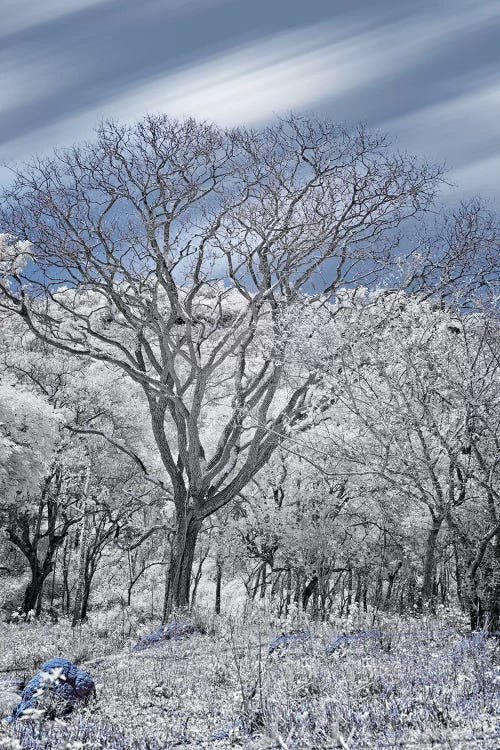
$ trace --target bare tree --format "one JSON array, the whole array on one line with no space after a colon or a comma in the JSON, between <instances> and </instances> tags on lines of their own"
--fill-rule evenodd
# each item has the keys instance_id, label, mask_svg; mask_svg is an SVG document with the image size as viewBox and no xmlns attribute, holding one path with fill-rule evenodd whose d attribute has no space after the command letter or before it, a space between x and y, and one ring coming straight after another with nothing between
<instances>
[{"instance_id":1,"label":"bare tree","mask_svg":"<svg viewBox=\"0 0 500 750\"><path fill-rule=\"evenodd\" d=\"M25 591L21 612L26 615L33 610L36 616L41 614L43 588L46 580L54 568L57 551L66 539L71 528L81 520L81 515L75 507L77 501L73 496L68 497L63 486L63 470L59 462L54 462L44 479L38 497L22 503L8 505L1 515L5 515L5 527L8 539L24 556L28 562L30 571L30 579Z\"/></svg>"},{"instance_id":2,"label":"bare tree","mask_svg":"<svg viewBox=\"0 0 500 750\"><path fill-rule=\"evenodd\" d=\"M396 242L395 229L406 219L426 210L433 198L441 171L407 156L391 153L384 138L361 127L351 132L329 123L292 116L259 132L244 130L225 131L193 120L178 122L156 115L129 127L107 122L99 128L95 142L34 161L18 172L1 199L0 227L13 238L2 260L1 306L19 315L36 337L75 356L94 358L124 372L143 392L164 474L152 476L147 457L114 439L114 446L127 453L175 506L176 525L165 598L165 618L174 607L187 607L194 550L203 520L232 500L267 462L283 435L293 429L306 410L319 374L286 361L289 336L280 318L292 302L307 305L345 285L375 280L388 269ZM206 425L206 406L217 404L217 424ZM30 256L22 270L15 250Z\"/></svg>"}]
</instances>

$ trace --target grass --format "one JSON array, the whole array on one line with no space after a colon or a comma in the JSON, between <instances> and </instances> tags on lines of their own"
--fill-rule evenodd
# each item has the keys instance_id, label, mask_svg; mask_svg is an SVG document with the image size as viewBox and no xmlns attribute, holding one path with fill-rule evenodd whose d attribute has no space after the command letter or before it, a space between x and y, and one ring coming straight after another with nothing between
<instances>
[{"instance_id":1,"label":"grass","mask_svg":"<svg viewBox=\"0 0 500 750\"><path fill-rule=\"evenodd\" d=\"M85 625L76 633L65 623L2 626L2 665L15 666L14 675L24 676L29 658L34 669L48 656L61 655L84 662L97 683L97 702L63 722L19 722L6 733L5 742L20 741L22 747L38 750L75 750L82 748L160 750L176 747L224 748L240 746L253 750L275 747L284 750L313 750L399 747L497 750L500 745L499 655L497 643L479 633L468 636L441 619L379 622L382 635L343 646L330 655L324 649L337 633L353 629L353 623L266 622L257 617L249 621L210 618L205 624L206 634L193 636L190 640L165 643L140 652L130 653L138 634L106 631L97 622ZM297 627L310 629L314 637L268 655L268 644L274 635ZM226 739L210 740L211 733L233 723L234 727Z\"/></svg>"}]
</instances>

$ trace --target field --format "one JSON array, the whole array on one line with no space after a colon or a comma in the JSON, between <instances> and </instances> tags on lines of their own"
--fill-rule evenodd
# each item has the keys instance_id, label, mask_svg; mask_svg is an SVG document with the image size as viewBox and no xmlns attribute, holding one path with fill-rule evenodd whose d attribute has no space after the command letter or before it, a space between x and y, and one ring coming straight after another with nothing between
<instances>
[{"instance_id":1,"label":"field","mask_svg":"<svg viewBox=\"0 0 500 750\"><path fill-rule=\"evenodd\" d=\"M187 640L166 642L138 652L130 651L139 634L155 628L151 623L110 625L114 618L109 614L71 630L67 622L2 625L1 677L28 679L45 659L59 654L79 663L93 675L97 686L97 700L66 720L20 721L14 727L2 722L2 747L56 750L75 750L83 748L165 750L176 747L223 748L238 746L250 749L307 750L405 747L492 750L500 748L499 652L497 639L479 633L468 635L458 622L453 625L445 617L399 620L387 618L375 625L362 621L311 623L302 618L280 622L257 616L241 620L198 615L196 621L202 631ZM277 634L306 631L311 637L299 638L269 654L269 644ZM324 649L342 632L361 632L368 627L368 637L344 643L330 652Z\"/></svg>"}]
</instances>

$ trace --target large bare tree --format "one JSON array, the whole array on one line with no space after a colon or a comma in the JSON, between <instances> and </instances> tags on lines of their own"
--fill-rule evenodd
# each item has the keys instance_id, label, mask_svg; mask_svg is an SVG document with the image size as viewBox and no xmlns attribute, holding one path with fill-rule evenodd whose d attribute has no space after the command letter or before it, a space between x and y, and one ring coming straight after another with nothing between
<instances>
[{"instance_id":1,"label":"large bare tree","mask_svg":"<svg viewBox=\"0 0 500 750\"><path fill-rule=\"evenodd\" d=\"M175 530L165 598L165 617L175 608L188 606L193 553L202 521L232 500L266 463L282 437L307 414L319 373L287 361L289 331L283 311L313 304L346 284L369 283L387 272L397 241L397 226L426 209L434 198L440 170L391 151L385 139L360 127L352 132L327 122L292 116L260 131L222 129L190 120L179 122L153 115L132 126L103 123L93 142L34 161L17 171L12 184L1 197L0 230L6 233L3 240L1 307L20 316L31 332L50 345L80 357L90 357L122 372L143 391L163 474L153 473L146 457L103 432L104 437L129 454L175 505ZM216 416L207 424L207 405ZM79 430L99 432L92 424Z\"/></svg>"}]
</instances>

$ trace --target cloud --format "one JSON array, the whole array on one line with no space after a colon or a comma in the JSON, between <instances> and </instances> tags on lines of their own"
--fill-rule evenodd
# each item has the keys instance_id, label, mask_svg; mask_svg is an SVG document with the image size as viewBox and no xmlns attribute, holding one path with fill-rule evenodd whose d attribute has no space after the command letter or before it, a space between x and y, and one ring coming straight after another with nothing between
<instances>
[{"instance_id":1,"label":"cloud","mask_svg":"<svg viewBox=\"0 0 500 750\"><path fill-rule=\"evenodd\" d=\"M494 152L498 149L498 123L500 119L500 75L482 81L468 81L469 90L436 105L419 109L404 116L381 124L381 129L395 135L407 147L418 153L424 153L433 158L445 159L456 168L463 168L475 162L483 161L489 153Z\"/></svg>"},{"instance_id":2,"label":"cloud","mask_svg":"<svg viewBox=\"0 0 500 750\"><path fill-rule=\"evenodd\" d=\"M80 11L89 9L94 6L105 4L109 0L39 0L35 2L31 0L2 0L2 13L1 36L22 32L39 24L49 22Z\"/></svg>"},{"instance_id":3,"label":"cloud","mask_svg":"<svg viewBox=\"0 0 500 750\"><path fill-rule=\"evenodd\" d=\"M500 150L498 152L487 157L476 161L460 169L451 171L448 176L453 185L444 191L444 196L453 198L480 195L492 204L493 209L498 210L498 197L500 166Z\"/></svg>"},{"instance_id":4,"label":"cloud","mask_svg":"<svg viewBox=\"0 0 500 750\"><path fill-rule=\"evenodd\" d=\"M500 7L497 2L485 4L473 11L469 8L438 20L428 15L364 31L358 31L356 27L326 22L279 34L243 45L197 64L142 84L109 102L109 107L118 118L130 119L148 111L165 111L176 116L192 115L213 120L228 125L243 123L259 123L277 113L292 109L302 109L327 99L332 100L343 94L382 80L396 71L400 74L415 65L426 53L432 53L435 46L474 26L481 26L500 16Z\"/></svg>"},{"instance_id":5,"label":"cloud","mask_svg":"<svg viewBox=\"0 0 500 750\"><path fill-rule=\"evenodd\" d=\"M465 9L438 19L428 14L358 33L352 26L342 26L329 21L274 35L242 45L196 64L142 83L109 101L105 108L119 118L135 118L148 111L165 111L177 116L192 115L217 121L224 124L257 123L287 109L300 109L380 80L397 70L399 74L417 63L422 56L433 51L435 45L475 26L482 26L500 15L500 5L496 2L487 2L478 7Z\"/></svg>"},{"instance_id":6,"label":"cloud","mask_svg":"<svg viewBox=\"0 0 500 750\"><path fill-rule=\"evenodd\" d=\"M395 76L406 76L410 87L414 70L448 45L455 45L475 30L487 28L500 18L499 2L484 2L479 4L452 5L441 13L420 11L400 20L369 28L369 19L332 19L252 40L181 66L174 60L173 69L154 76L138 71L135 82L120 82L118 72L111 69L94 101L84 94L85 71L83 60L74 62L82 67L82 96L66 110L59 113L48 126L40 127L22 138L11 137L3 146L2 157L11 160L30 152L45 150L56 144L63 145L88 136L92 127L104 116L133 121L147 112L162 111L174 116L192 115L225 124L258 124L283 111L316 108L327 109L335 119L346 119L335 105L345 96L367 96L376 100L378 91ZM400 135L406 146L424 153L434 150L438 159L459 157L462 143L474 150L474 112L481 121L483 143L489 144L493 137L493 115L499 116L494 101L498 91L496 82L477 93L464 93L447 102L383 124L383 128ZM14 60L9 70L9 88L2 90L3 101L11 101L8 117L15 117L15 108L34 95L41 102L54 83L71 85L78 70L56 70L51 60L29 60L16 65ZM53 14L62 12L67 5L57 0L47 0ZM83 8L106 0L76 0L75 7ZM118 77L113 88L113 73ZM476 159L485 156L476 152Z\"/></svg>"}]
</instances>

